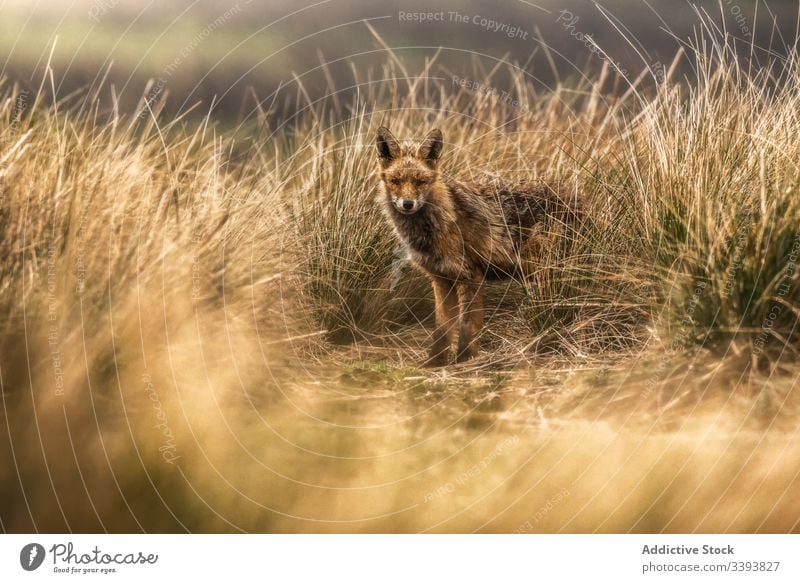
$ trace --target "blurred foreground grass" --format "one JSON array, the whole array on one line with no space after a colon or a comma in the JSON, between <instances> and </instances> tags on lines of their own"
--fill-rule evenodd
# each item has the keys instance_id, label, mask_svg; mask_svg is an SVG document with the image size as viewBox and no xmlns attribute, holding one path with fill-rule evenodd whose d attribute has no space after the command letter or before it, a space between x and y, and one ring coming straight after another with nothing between
<instances>
[{"instance_id":1,"label":"blurred foreground grass","mask_svg":"<svg viewBox=\"0 0 800 583\"><path fill-rule=\"evenodd\" d=\"M14 425L13 436L16 461L3 485L4 500L17 502L4 508L3 523L7 531L42 531L378 532L796 532L799 524L796 424L798 405L793 382L786 378L750 388L709 365L687 370L685 360L652 385L655 360L605 371L526 370L510 374L448 378L369 365L305 371L279 383L280 397L263 397L269 385L261 384L256 394L206 385L191 356L173 363L176 388L157 385L160 405L177 445L165 458L158 452L167 443L144 381L133 374L120 378L120 394L103 398L85 391L68 402L37 400L37 424ZM5 395L5 411L15 420L33 417L28 395ZM696 375L706 373L710 384L699 394ZM243 358L230 356L230 362L244 368Z\"/></svg>"}]
</instances>

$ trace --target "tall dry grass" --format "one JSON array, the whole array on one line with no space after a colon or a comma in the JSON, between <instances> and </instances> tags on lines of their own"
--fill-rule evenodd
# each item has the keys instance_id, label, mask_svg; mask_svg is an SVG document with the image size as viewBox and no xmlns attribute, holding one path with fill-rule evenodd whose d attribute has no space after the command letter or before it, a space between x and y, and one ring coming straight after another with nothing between
<instances>
[{"instance_id":1,"label":"tall dry grass","mask_svg":"<svg viewBox=\"0 0 800 583\"><path fill-rule=\"evenodd\" d=\"M454 82L434 64L410 73L396 55L371 78L356 79L364 88L358 101L312 103L283 125L219 134L210 118L203 124L87 109L73 96L46 107L38 97L7 87L0 106L0 228L2 311L0 366L4 420L0 516L4 530L311 531L797 531L796 359L799 288L795 265L800 219L798 188L800 70L796 51L758 71L736 60L729 37L707 30L712 40L687 56L696 72L689 80L645 73L624 92L607 93L612 73L546 90L513 66L475 72L473 82L510 89L519 105ZM381 124L406 137L439 125L448 143L442 172L461 178L542 178L575 189L585 196L591 220L584 232L552 238L535 277L525 283L494 286L482 357L470 365L433 374L417 370L432 309L428 286L405 262L377 206L373 133Z\"/></svg>"}]
</instances>

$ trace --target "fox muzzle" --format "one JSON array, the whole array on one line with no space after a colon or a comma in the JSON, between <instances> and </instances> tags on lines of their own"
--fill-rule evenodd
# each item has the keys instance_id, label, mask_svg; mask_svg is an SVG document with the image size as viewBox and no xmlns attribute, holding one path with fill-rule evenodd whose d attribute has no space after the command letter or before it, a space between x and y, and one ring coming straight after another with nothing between
<instances>
[{"instance_id":1,"label":"fox muzzle","mask_svg":"<svg viewBox=\"0 0 800 583\"><path fill-rule=\"evenodd\" d=\"M423 205L423 202L418 199L402 198L398 197L393 199L393 203L397 211L404 214L412 214L418 212Z\"/></svg>"}]
</instances>

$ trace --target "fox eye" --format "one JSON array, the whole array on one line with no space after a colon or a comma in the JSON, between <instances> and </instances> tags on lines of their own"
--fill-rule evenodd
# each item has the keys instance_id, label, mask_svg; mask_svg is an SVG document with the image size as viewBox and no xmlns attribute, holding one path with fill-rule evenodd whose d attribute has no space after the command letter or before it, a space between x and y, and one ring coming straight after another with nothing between
<instances>
[{"instance_id":1,"label":"fox eye","mask_svg":"<svg viewBox=\"0 0 800 583\"><path fill-rule=\"evenodd\" d=\"M415 186L419 187L423 186L428 182L424 179L420 178L416 179L415 178L414 184L415 182Z\"/></svg>"},{"instance_id":2,"label":"fox eye","mask_svg":"<svg viewBox=\"0 0 800 583\"><path fill-rule=\"evenodd\" d=\"M390 179L390 183L395 186L398 186L400 183L400 179L396 177L394 177Z\"/></svg>"}]
</instances>

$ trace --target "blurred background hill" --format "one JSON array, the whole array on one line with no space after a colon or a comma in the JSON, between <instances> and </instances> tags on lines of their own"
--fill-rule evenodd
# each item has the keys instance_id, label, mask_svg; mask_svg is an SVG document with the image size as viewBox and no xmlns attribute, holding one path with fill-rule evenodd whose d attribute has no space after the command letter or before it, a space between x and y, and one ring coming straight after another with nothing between
<instances>
[{"instance_id":1,"label":"blurred background hill","mask_svg":"<svg viewBox=\"0 0 800 583\"><path fill-rule=\"evenodd\" d=\"M332 84L343 92L336 97L346 100L353 82L382 76L376 65L386 62L387 45L417 74L436 52L438 68L432 75L467 75L476 68L491 71L501 59L520 64L530 76L543 85L589 73L606 59L633 78L644 68L668 67L682 42L696 34L697 10L717 16L716 21L741 40L740 51L749 52L752 45L782 53L796 38L797 4L796 0L675 2L635 0L615 0L597 4L584 0L559 0L487 2L447 0L433 2L377 0L368 2L345 0L287 1L227 0L171 1L93 0L35 2L12 0L0 3L0 76L28 91L37 91L52 51L53 79L59 98L81 89L104 87L97 95L109 103L116 99L121 111L133 112L146 96L152 103L166 97L168 112L178 113L194 106L204 113L212 106L225 118L240 118L254 113L257 99L263 107L297 108L298 83L311 101L325 96Z\"/></svg>"}]
</instances>

